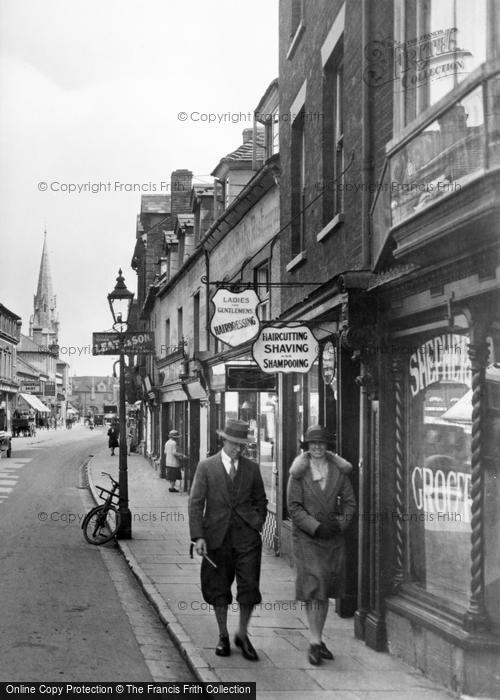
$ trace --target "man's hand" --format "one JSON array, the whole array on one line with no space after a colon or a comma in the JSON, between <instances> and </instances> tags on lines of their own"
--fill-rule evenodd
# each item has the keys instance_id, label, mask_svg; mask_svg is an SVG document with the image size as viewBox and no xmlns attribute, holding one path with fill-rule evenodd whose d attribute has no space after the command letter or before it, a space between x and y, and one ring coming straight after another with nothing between
<instances>
[{"instance_id":1,"label":"man's hand","mask_svg":"<svg viewBox=\"0 0 500 700\"><path fill-rule=\"evenodd\" d=\"M338 533L342 531L339 524L336 520L332 520L332 521L321 523L317 528L314 534L315 537L319 539L331 539Z\"/></svg>"},{"instance_id":2,"label":"man's hand","mask_svg":"<svg viewBox=\"0 0 500 700\"><path fill-rule=\"evenodd\" d=\"M198 538L195 542L195 549L197 553L199 556L203 556L207 554L207 549L206 540L203 538Z\"/></svg>"}]
</instances>

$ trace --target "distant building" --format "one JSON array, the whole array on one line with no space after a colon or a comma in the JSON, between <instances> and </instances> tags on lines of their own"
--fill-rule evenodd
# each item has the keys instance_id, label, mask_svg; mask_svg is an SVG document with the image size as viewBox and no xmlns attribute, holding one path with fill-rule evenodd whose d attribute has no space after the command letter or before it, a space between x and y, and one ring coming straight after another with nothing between
<instances>
[{"instance_id":1,"label":"distant building","mask_svg":"<svg viewBox=\"0 0 500 700\"><path fill-rule=\"evenodd\" d=\"M19 342L21 321L20 317L5 307L4 305L0 304L0 433L10 429L10 423L12 415L15 409L15 400L19 385L16 376L16 348Z\"/></svg>"},{"instance_id":2,"label":"distant building","mask_svg":"<svg viewBox=\"0 0 500 700\"><path fill-rule=\"evenodd\" d=\"M118 405L119 391L119 380L113 377L103 376L94 377L90 376L73 376L71 379L71 395L67 398L71 403L79 412L81 416L86 416L90 413L95 415L105 413L104 407L108 405Z\"/></svg>"}]
</instances>

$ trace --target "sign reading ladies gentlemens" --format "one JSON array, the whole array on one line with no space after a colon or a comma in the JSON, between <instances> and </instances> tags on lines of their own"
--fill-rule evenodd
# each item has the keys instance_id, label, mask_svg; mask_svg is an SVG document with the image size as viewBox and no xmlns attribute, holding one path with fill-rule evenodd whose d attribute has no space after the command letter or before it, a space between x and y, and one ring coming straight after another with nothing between
<instances>
[{"instance_id":1,"label":"sign reading ladies gentlemens","mask_svg":"<svg viewBox=\"0 0 500 700\"><path fill-rule=\"evenodd\" d=\"M264 372L271 373L281 372L286 373L296 372L303 373L309 372L318 356L319 348L318 341L310 328L304 325L280 327L268 326L262 329L253 346L253 355L256 362Z\"/></svg>"},{"instance_id":2,"label":"sign reading ladies gentlemens","mask_svg":"<svg viewBox=\"0 0 500 700\"><path fill-rule=\"evenodd\" d=\"M224 289L218 289L211 300L215 308L210 324L211 333L219 340L233 347L237 346L253 338L258 333L260 326L257 310L260 300L254 290L250 289L237 293Z\"/></svg>"}]
</instances>

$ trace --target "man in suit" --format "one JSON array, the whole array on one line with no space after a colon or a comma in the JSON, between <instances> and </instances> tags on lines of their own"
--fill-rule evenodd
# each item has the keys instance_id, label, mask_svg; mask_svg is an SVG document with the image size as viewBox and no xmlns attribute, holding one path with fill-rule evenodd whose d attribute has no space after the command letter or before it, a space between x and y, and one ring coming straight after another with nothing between
<instances>
[{"instance_id":1,"label":"man in suit","mask_svg":"<svg viewBox=\"0 0 500 700\"><path fill-rule=\"evenodd\" d=\"M248 422L237 420L227 420L225 428L216 432L223 438L223 447L219 453L199 463L194 478L189 500L190 535L198 554L203 557L201 569L201 586L204 600L214 607L219 630L219 641L214 652L220 656L229 656L231 652L227 623L228 606L232 601L231 586L236 576L238 600L240 612L238 632L235 636L235 643L246 659L257 661L258 656L248 637L247 630L253 607L261 601L259 586L262 546L261 531L267 514L267 500L259 466L241 454L244 445L248 443Z\"/></svg>"}]
</instances>

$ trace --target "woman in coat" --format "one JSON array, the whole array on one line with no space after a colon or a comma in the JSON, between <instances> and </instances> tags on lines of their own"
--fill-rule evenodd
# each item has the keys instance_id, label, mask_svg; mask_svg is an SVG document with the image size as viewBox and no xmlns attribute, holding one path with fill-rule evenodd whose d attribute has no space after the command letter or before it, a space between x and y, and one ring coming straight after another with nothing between
<instances>
[{"instance_id":1,"label":"woman in coat","mask_svg":"<svg viewBox=\"0 0 500 700\"><path fill-rule=\"evenodd\" d=\"M302 447L307 447L307 451L295 458L290 470L287 493L288 509L292 522L293 551L296 569L296 599L306 602L306 612L310 633L310 643L308 658L311 664L318 665L325 659L334 659L333 655L321 639L328 611L329 598L342 597L345 585L345 545L343 532L353 517L356 506L353 490L347 475L352 469L351 464L326 448L331 441L325 428L318 425L308 427Z\"/></svg>"},{"instance_id":2,"label":"woman in coat","mask_svg":"<svg viewBox=\"0 0 500 700\"><path fill-rule=\"evenodd\" d=\"M108 441L108 445L111 451L111 456L114 456L115 452L114 452L117 447L119 447L119 428L117 424L113 423L109 429L107 434L109 439Z\"/></svg>"}]
</instances>

